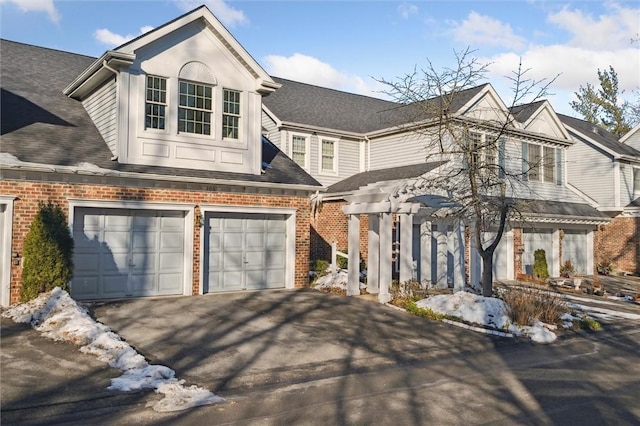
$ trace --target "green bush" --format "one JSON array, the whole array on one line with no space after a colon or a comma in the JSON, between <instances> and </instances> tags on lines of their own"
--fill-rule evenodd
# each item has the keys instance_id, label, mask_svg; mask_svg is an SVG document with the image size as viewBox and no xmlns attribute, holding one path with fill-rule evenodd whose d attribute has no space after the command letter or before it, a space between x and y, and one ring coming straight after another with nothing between
<instances>
[{"instance_id":1,"label":"green bush","mask_svg":"<svg viewBox=\"0 0 640 426\"><path fill-rule=\"evenodd\" d=\"M534 253L534 258L533 273L535 278L543 280L549 278L548 268L545 251L542 249L537 249Z\"/></svg>"},{"instance_id":2,"label":"green bush","mask_svg":"<svg viewBox=\"0 0 640 426\"><path fill-rule=\"evenodd\" d=\"M24 257L22 275L21 300L25 302L34 299L39 293L48 291L56 287L68 290L68 284L72 277L73 271L73 251L74 243L67 224L66 216L60 206L49 201L46 203L40 202L38 212L32 223L29 231L25 239L23 253Z\"/></svg>"},{"instance_id":3,"label":"green bush","mask_svg":"<svg viewBox=\"0 0 640 426\"><path fill-rule=\"evenodd\" d=\"M315 273L316 274L316 278L321 277L327 275L329 266L329 262L325 260L321 259L317 259L312 261L312 269Z\"/></svg>"}]
</instances>

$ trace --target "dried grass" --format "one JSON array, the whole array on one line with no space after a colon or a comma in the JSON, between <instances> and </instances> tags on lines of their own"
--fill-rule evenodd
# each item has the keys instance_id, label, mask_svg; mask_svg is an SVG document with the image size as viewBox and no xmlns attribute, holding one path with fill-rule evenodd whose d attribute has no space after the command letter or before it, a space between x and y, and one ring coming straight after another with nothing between
<instances>
[{"instance_id":1,"label":"dried grass","mask_svg":"<svg viewBox=\"0 0 640 426\"><path fill-rule=\"evenodd\" d=\"M508 315L513 323L524 325L532 325L538 320L548 324L557 324L561 323L561 316L570 311L566 301L560 296L554 293L548 291L518 287L510 287L501 293L501 297L509 307Z\"/></svg>"}]
</instances>

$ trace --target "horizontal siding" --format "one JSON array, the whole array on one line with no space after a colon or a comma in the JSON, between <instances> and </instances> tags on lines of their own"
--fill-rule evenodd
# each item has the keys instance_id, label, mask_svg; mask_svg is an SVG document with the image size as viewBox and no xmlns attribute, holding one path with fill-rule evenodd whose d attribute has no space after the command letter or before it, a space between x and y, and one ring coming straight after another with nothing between
<instances>
[{"instance_id":1,"label":"horizontal siding","mask_svg":"<svg viewBox=\"0 0 640 426\"><path fill-rule=\"evenodd\" d=\"M600 206L613 206L615 202L614 195L614 181L613 162L607 155L598 151L584 143L578 141L572 146L567 149L566 156L566 165L568 182L596 201Z\"/></svg>"},{"instance_id":2,"label":"horizontal siding","mask_svg":"<svg viewBox=\"0 0 640 426\"><path fill-rule=\"evenodd\" d=\"M281 134L272 118L267 115L263 110L261 116L261 120L263 132L266 132L266 137L283 152L286 152L286 150L282 145L282 138Z\"/></svg>"},{"instance_id":3,"label":"horizontal siding","mask_svg":"<svg viewBox=\"0 0 640 426\"><path fill-rule=\"evenodd\" d=\"M322 184L328 186L337 182L345 179L359 172L360 158L360 154L359 141L347 139L339 139L337 143L337 153L338 159L337 166L338 172L335 176L334 174L320 173L320 149L319 142L321 136L316 135L312 135L310 142L310 174ZM329 137L329 139L334 140L334 138Z\"/></svg>"},{"instance_id":4,"label":"horizontal siding","mask_svg":"<svg viewBox=\"0 0 640 426\"><path fill-rule=\"evenodd\" d=\"M625 206L631 202L635 199L634 194L633 170L633 166L629 164L621 164L620 169L621 184L620 187L621 192L620 197L620 202L622 206Z\"/></svg>"},{"instance_id":5,"label":"horizontal siding","mask_svg":"<svg viewBox=\"0 0 640 426\"><path fill-rule=\"evenodd\" d=\"M640 130L636 130L634 134L629 137L625 142L628 145L636 149L636 150L640 150Z\"/></svg>"},{"instance_id":6,"label":"horizontal siding","mask_svg":"<svg viewBox=\"0 0 640 426\"><path fill-rule=\"evenodd\" d=\"M427 152L428 142L419 140L419 136L413 133L407 134L400 134L388 136L370 141L370 158L369 169L374 170L383 169L427 162Z\"/></svg>"},{"instance_id":7,"label":"horizontal siding","mask_svg":"<svg viewBox=\"0 0 640 426\"><path fill-rule=\"evenodd\" d=\"M112 154L116 155L117 131L117 84L115 78L106 83L89 97L82 102L83 106L87 112L110 149Z\"/></svg>"}]
</instances>

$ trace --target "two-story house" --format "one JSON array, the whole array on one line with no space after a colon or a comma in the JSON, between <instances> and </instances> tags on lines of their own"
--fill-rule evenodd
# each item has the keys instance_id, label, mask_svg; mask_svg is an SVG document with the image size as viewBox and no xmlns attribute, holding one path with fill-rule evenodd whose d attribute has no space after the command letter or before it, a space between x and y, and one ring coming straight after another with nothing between
<instances>
[{"instance_id":1,"label":"two-story house","mask_svg":"<svg viewBox=\"0 0 640 426\"><path fill-rule=\"evenodd\" d=\"M480 280L481 264L467 233L469 224L446 219L447 201L443 194L419 184L434 178L445 165L443 161L426 161L430 156L424 130L439 123L428 117L416 122L414 114L401 114L403 106L395 103L280 79L276 79L283 87L264 100L263 125L270 139L301 166L329 188L322 194L313 223L311 252L313 258L328 258L328 245L335 240L340 249L348 249L351 265L358 264L358 250L367 262L369 290L380 293L381 300L388 298L386 286L396 271L399 282L415 279L435 285L461 288L468 283L475 284ZM566 184L566 167L567 150L574 142L547 101L508 109L492 87L487 84L459 92L449 107L450 116L469 128L469 139L479 142L498 134L500 130L491 124L496 116L511 122L494 152L482 154L484 159L522 176L523 183L508 195L520 201L518 218L513 217L494 255L494 278L499 279L514 279L520 274L531 274L534 250L541 248L546 251L551 275L558 276L561 262L571 259L580 273L592 270L594 230L609 219ZM350 265L350 292L357 293L357 274ZM489 238L497 230L485 229ZM399 259L392 266L391 258Z\"/></svg>"},{"instance_id":2,"label":"two-story house","mask_svg":"<svg viewBox=\"0 0 640 426\"><path fill-rule=\"evenodd\" d=\"M20 294L22 245L40 202L55 201L66 210L75 243L72 295L79 300L180 294L189 295L232 290L299 287L308 284L310 195L323 188L319 183L261 134L262 99L281 87L253 59L206 7L200 7L96 58L2 40L1 44L2 128L0 146L0 281L2 306L16 301Z\"/></svg>"},{"instance_id":3,"label":"two-story house","mask_svg":"<svg viewBox=\"0 0 640 426\"><path fill-rule=\"evenodd\" d=\"M636 127L619 140L615 135L586 121L563 115L558 115L575 142L568 150L567 174L568 182L588 196L598 209L612 218L611 223L599 227L595 240L596 262L606 265L612 262L616 270L632 273L640 273L640 126Z\"/></svg>"}]
</instances>

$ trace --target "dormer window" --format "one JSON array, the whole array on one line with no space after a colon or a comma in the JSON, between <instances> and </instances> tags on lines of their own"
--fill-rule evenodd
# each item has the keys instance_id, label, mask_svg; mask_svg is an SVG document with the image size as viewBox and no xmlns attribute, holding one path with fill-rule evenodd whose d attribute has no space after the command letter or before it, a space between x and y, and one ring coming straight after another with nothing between
<instances>
[{"instance_id":1,"label":"dormer window","mask_svg":"<svg viewBox=\"0 0 640 426\"><path fill-rule=\"evenodd\" d=\"M523 143L523 170L528 180L533 181L555 183L557 178L556 173L556 165L557 161L555 148L536 144L527 143Z\"/></svg>"},{"instance_id":2,"label":"dormer window","mask_svg":"<svg viewBox=\"0 0 640 426\"><path fill-rule=\"evenodd\" d=\"M166 86L167 82L166 78L150 75L147 76L145 109L146 113L145 118L145 127L148 129L165 129L166 107Z\"/></svg>"},{"instance_id":3,"label":"dormer window","mask_svg":"<svg viewBox=\"0 0 640 426\"><path fill-rule=\"evenodd\" d=\"M212 86L181 80L179 84L178 130L180 132L191 133L205 135L211 135L212 97Z\"/></svg>"}]
</instances>

